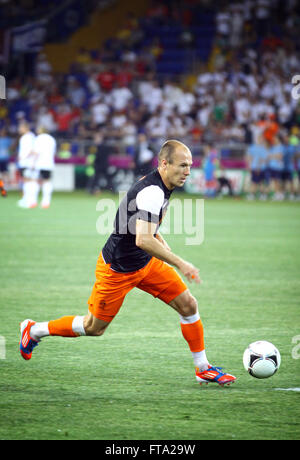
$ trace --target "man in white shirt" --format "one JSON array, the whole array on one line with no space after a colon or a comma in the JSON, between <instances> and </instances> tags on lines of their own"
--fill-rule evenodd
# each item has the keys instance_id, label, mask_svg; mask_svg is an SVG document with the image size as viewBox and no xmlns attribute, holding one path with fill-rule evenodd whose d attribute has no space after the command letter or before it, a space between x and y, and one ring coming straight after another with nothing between
<instances>
[{"instance_id":1,"label":"man in white shirt","mask_svg":"<svg viewBox=\"0 0 300 460\"><path fill-rule=\"evenodd\" d=\"M109 107L104 101L101 95L96 95L92 98L91 107L92 121L98 127L103 126L106 122L108 118L110 111Z\"/></svg>"},{"instance_id":2,"label":"man in white shirt","mask_svg":"<svg viewBox=\"0 0 300 460\"><path fill-rule=\"evenodd\" d=\"M120 85L112 90L111 95L111 104L114 110L119 111L125 110L126 109L128 104L133 97L133 95L129 88Z\"/></svg>"},{"instance_id":3,"label":"man in white shirt","mask_svg":"<svg viewBox=\"0 0 300 460\"><path fill-rule=\"evenodd\" d=\"M41 126L37 128L37 135L34 143L33 150L36 157L35 167L38 172L38 178L40 182L42 190L42 196L41 207L45 209L49 208L51 201L53 186L51 178L54 169L55 163L56 145L56 141L53 136L47 133L44 127ZM39 189L38 185L35 199L37 203Z\"/></svg>"},{"instance_id":4,"label":"man in white shirt","mask_svg":"<svg viewBox=\"0 0 300 460\"><path fill-rule=\"evenodd\" d=\"M25 121L22 121L19 126L18 129L20 136L18 148L18 166L23 183L23 195L22 199L18 201L18 206L25 208L33 207L32 196L35 187L34 174L34 163L33 146L35 138L35 134L31 131L29 123Z\"/></svg>"}]
</instances>

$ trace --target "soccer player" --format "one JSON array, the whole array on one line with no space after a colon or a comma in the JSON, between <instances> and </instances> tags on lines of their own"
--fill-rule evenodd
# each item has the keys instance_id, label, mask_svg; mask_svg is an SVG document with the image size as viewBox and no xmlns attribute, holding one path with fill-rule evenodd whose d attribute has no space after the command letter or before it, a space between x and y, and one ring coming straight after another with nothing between
<instances>
[{"instance_id":1,"label":"soccer player","mask_svg":"<svg viewBox=\"0 0 300 460\"><path fill-rule=\"evenodd\" d=\"M27 319L22 322L21 329L20 351L23 358L29 361L33 350L44 336L76 337L81 336L101 336L117 314L128 292L136 287L158 298L176 310L180 316L181 331L190 348L196 369L196 379L200 384L214 382L221 385L230 384L237 379L232 375L222 372L221 368L211 366L207 359L205 350L203 325L199 314L197 301L174 267L189 281L200 283L199 270L190 263L172 252L158 230L161 221L166 211L172 191L177 187L182 187L190 173L192 162L192 155L187 146L176 140L168 140L163 145L158 156L159 164L157 168L134 184L125 196L120 205L116 217L114 230L108 239L99 256L96 269L96 281L88 301L89 309L87 316L67 316L47 322L37 322Z\"/></svg>"},{"instance_id":2,"label":"soccer player","mask_svg":"<svg viewBox=\"0 0 300 460\"><path fill-rule=\"evenodd\" d=\"M215 174L216 170L219 166L219 162L218 155L217 151L213 147L213 146L208 144L204 149L203 170L205 178L205 193L204 193L206 197L214 197L217 192L217 180Z\"/></svg>"},{"instance_id":3,"label":"soccer player","mask_svg":"<svg viewBox=\"0 0 300 460\"><path fill-rule=\"evenodd\" d=\"M268 162L270 178L270 182L271 192L273 192L273 200L278 201L283 200L284 196L282 192L282 174L284 165L283 163L284 147L281 143L277 135L274 139L272 144L269 149L269 157Z\"/></svg>"},{"instance_id":4,"label":"soccer player","mask_svg":"<svg viewBox=\"0 0 300 460\"><path fill-rule=\"evenodd\" d=\"M38 172L39 182L40 180L42 191L42 196L41 207L45 209L49 208L51 201L52 194L53 188L51 177L55 164L56 142L55 138L51 135L47 133L45 128L40 125L37 129L37 135L33 147L33 151L36 156L35 167ZM37 190L36 188L35 202L37 202L39 190L39 183Z\"/></svg>"},{"instance_id":5,"label":"soccer player","mask_svg":"<svg viewBox=\"0 0 300 460\"><path fill-rule=\"evenodd\" d=\"M284 165L282 174L283 190L287 198L291 200L295 199L296 189L294 185L295 162L296 146L291 143L290 142L288 134L284 134L282 137L283 153L283 165Z\"/></svg>"},{"instance_id":6,"label":"soccer player","mask_svg":"<svg viewBox=\"0 0 300 460\"><path fill-rule=\"evenodd\" d=\"M257 193L260 193L260 199L266 199L265 173L267 158L267 151L266 147L265 142L262 135L260 135L256 143L251 144L248 148L247 155L248 168L251 174L250 194L246 197L250 200L252 200L256 197Z\"/></svg>"},{"instance_id":7,"label":"soccer player","mask_svg":"<svg viewBox=\"0 0 300 460\"><path fill-rule=\"evenodd\" d=\"M12 144L12 140L11 138L7 136L6 128L4 127L0 129L0 193L2 197L6 197L7 193L5 187L5 183L8 178L8 166L9 162L10 150Z\"/></svg>"},{"instance_id":8,"label":"soccer player","mask_svg":"<svg viewBox=\"0 0 300 460\"><path fill-rule=\"evenodd\" d=\"M29 123L25 121L22 121L18 128L20 136L19 142L18 161L18 165L21 176L23 180L23 195L22 199L18 201L18 206L25 208L35 207L34 197L36 190L36 181L34 176L33 178L34 168L34 164L33 145L35 138L35 134L31 131Z\"/></svg>"}]
</instances>

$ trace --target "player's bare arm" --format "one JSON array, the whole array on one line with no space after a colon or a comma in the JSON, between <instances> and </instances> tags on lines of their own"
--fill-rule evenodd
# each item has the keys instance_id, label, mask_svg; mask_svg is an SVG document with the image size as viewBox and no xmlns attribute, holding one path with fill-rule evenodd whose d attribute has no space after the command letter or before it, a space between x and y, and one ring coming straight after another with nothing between
<instances>
[{"instance_id":1,"label":"player's bare arm","mask_svg":"<svg viewBox=\"0 0 300 460\"><path fill-rule=\"evenodd\" d=\"M159 239L154 237L157 225L153 223L137 219L136 226L136 245L151 255L178 268L185 277L190 281L194 281L197 283L201 282L199 275L199 270L191 264L181 258L175 254L162 243Z\"/></svg>"},{"instance_id":2,"label":"player's bare arm","mask_svg":"<svg viewBox=\"0 0 300 460\"><path fill-rule=\"evenodd\" d=\"M167 250L171 251L171 249L167 242L166 241L159 232L156 235L156 237L164 246Z\"/></svg>"}]
</instances>

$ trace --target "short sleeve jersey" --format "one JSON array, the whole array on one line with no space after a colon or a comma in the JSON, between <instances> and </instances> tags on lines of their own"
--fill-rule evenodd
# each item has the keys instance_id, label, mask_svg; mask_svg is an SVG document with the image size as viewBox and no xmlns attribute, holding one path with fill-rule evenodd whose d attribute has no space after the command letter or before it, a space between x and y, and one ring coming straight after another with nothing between
<instances>
[{"instance_id":1,"label":"short sleeve jersey","mask_svg":"<svg viewBox=\"0 0 300 460\"><path fill-rule=\"evenodd\" d=\"M167 209L172 191L167 188L163 182L158 170L156 169L141 179L131 187L121 202L115 218L114 226L114 230L108 239L102 251L103 258L106 263L110 263L112 269L118 272L131 272L136 271L146 266L151 259L151 257L147 252L136 246L136 223L137 219L155 223L157 226L155 236Z\"/></svg>"},{"instance_id":2,"label":"short sleeve jersey","mask_svg":"<svg viewBox=\"0 0 300 460\"><path fill-rule=\"evenodd\" d=\"M269 168L278 171L283 169L283 160L272 158L271 158L269 162ZM270 150L270 154L283 154L283 151L284 149L282 145L274 145Z\"/></svg>"},{"instance_id":3,"label":"short sleeve jersey","mask_svg":"<svg viewBox=\"0 0 300 460\"><path fill-rule=\"evenodd\" d=\"M265 170L266 168L267 156L267 151L265 147L261 145L255 144L253 144L249 146L248 150L248 154L250 158L250 169L253 170Z\"/></svg>"},{"instance_id":4,"label":"short sleeve jersey","mask_svg":"<svg viewBox=\"0 0 300 460\"><path fill-rule=\"evenodd\" d=\"M19 144L18 159L19 167L22 168L32 168L34 164L34 157L31 153L33 150L33 148L35 137L34 133L30 131L24 134L20 137Z\"/></svg>"},{"instance_id":5,"label":"short sleeve jersey","mask_svg":"<svg viewBox=\"0 0 300 460\"><path fill-rule=\"evenodd\" d=\"M35 140L33 148L37 156L36 164L36 168L40 170L50 170L50 171L54 169L55 160L56 146L56 141L53 136L46 133L42 133L37 136Z\"/></svg>"}]
</instances>

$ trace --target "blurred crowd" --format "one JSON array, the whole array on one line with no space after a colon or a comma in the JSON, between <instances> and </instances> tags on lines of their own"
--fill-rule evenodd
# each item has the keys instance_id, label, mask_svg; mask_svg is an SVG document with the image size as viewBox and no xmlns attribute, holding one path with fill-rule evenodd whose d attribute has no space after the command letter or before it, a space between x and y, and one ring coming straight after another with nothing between
<instances>
[{"instance_id":1,"label":"blurred crowd","mask_svg":"<svg viewBox=\"0 0 300 460\"><path fill-rule=\"evenodd\" d=\"M300 123L300 106L298 97L292 97L292 78L300 69L298 26L300 22L298 1L264 0L232 1L218 2L217 10L212 1L191 0L162 2L153 1L144 18L137 18L133 12L125 18L123 26L116 35L95 50L80 49L68 72L61 74L55 73L45 54L38 54L31 72L24 76L14 76L7 84L7 100L0 107L0 128L5 130L8 136L16 136L21 119L29 120L34 130L41 126L60 140L78 141L93 140L95 134L100 132L108 139L116 140L124 152L133 155L139 134L143 134L154 146L167 138L179 138L192 146L210 143L251 144L256 143L260 133L271 146L278 133L298 140ZM157 63L164 57L164 47L158 36L146 37L145 30L151 25L172 30L172 25L182 28L181 41L190 49L193 58L193 29L196 25L194 11L213 11L214 21L213 40L208 62L193 61L189 75L166 75L157 72Z\"/></svg>"}]
</instances>

